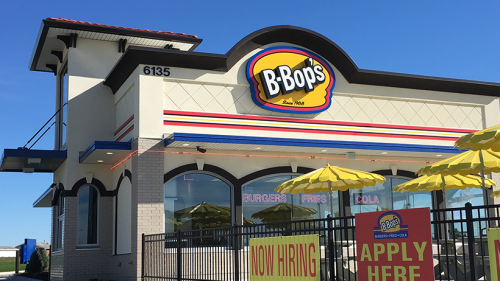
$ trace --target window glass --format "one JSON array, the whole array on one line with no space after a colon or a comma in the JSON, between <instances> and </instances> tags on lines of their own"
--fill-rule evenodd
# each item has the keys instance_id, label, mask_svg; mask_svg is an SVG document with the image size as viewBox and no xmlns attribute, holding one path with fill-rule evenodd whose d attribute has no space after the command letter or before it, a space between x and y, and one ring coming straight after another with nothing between
<instances>
[{"instance_id":1,"label":"window glass","mask_svg":"<svg viewBox=\"0 0 500 281\"><path fill-rule=\"evenodd\" d=\"M463 190L457 189L452 189L445 191L446 208L451 208L464 207L466 203L470 203L474 206L484 205L484 201L483 190L480 188L467 188Z\"/></svg>"},{"instance_id":2,"label":"window glass","mask_svg":"<svg viewBox=\"0 0 500 281\"><path fill-rule=\"evenodd\" d=\"M392 192L393 200L393 209L397 210L398 209L423 208L427 207L432 209L432 193L425 191L420 191L416 192L403 192L405 193L397 192ZM398 185L411 180L406 178L394 177L395 178L390 178L391 182L391 186L393 190L397 185Z\"/></svg>"},{"instance_id":3,"label":"window glass","mask_svg":"<svg viewBox=\"0 0 500 281\"><path fill-rule=\"evenodd\" d=\"M56 220L55 218L54 238L54 246L55 250L61 249L63 248L63 244L64 222L64 197L60 195L57 202L57 206L55 206L55 214Z\"/></svg>"},{"instance_id":4,"label":"window glass","mask_svg":"<svg viewBox=\"0 0 500 281\"><path fill-rule=\"evenodd\" d=\"M58 136L58 149L64 149L66 146L66 141L67 119L67 113L68 91L68 81L67 66L64 66L61 71L59 75L59 80L60 86L59 84L58 106L59 114L58 112L57 127L58 131L56 135Z\"/></svg>"},{"instance_id":5,"label":"window glass","mask_svg":"<svg viewBox=\"0 0 500 281\"><path fill-rule=\"evenodd\" d=\"M85 186L79 189L78 196L78 205L77 228L78 226L77 235L77 241L79 245L84 245L97 244L98 242L97 237L98 229L98 192L95 187L91 186Z\"/></svg>"},{"instance_id":6,"label":"window glass","mask_svg":"<svg viewBox=\"0 0 500 281\"><path fill-rule=\"evenodd\" d=\"M186 230L227 226L232 225L231 216L231 189L229 185L217 177L208 174L200 173L191 173L176 177L168 182L164 186L164 203L165 225L165 232L171 232L179 229Z\"/></svg>"},{"instance_id":7,"label":"window glass","mask_svg":"<svg viewBox=\"0 0 500 281\"><path fill-rule=\"evenodd\" d=\"M242 205L244 220L244 224L257 223L269 223L325 218L330 212L329 193L298 194L293 195L274 192L274 189L280 184L299 175L271 175L246 184L242 188ZM338 192L333 193L334 216L338 216Z\"/></svg>"},{"instance_id":8,"label":"window glass","mask_svg":"<svg viewBox=\"0 0 500 281\"><path fill-rule=\"evenodd\" d=\"M484 198L483 190L480 188L467 188L463 190L457 189L452 189L445 191L445 204L446 208L455 208L464 207L466 203L470 203L475 206L485 205ZM473 221L474 231L474 236L480 236L480 231L482 231L482 235L485 235L485 231L487 227L485 222ZM461 226L460 223L454 223L453 225L454 230L453 230L455 238L461 237L463 231L467 231L467 224L463 222ZM456 210L451 212L447 212L447 219L452 220L460 220L465 218L465 211ZM472 212L474 218L485 217L485 213L484 209L480 209L480 210ZM448 226L451 228L453 226Z\"/></svg>"},{"instance_id":9,"label":"window glass","mask_svg":"<svg viewBox=\"0 0 500 281\"><path fill-rule=\"evenodd\" d=\"M396 186L410 180L409 178L398 177L394 176L385 176L386 180L384 183L366 187L358 190L349 190L351 209L351 214L378 211L427 207L432 208L432 196L431 192L422 191L416 192L409 192L401 193L392 191Z\"/></svg>"}]
</instances>

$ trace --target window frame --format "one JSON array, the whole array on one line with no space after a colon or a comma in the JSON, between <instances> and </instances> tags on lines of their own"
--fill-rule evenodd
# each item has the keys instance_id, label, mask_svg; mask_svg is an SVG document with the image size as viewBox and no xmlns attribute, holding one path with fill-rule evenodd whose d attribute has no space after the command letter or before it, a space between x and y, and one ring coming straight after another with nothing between
<instances>
[{"instance_id":1,"label":"window frame","mask_svg":"<svg viewBox=\"0 0 500 281\"><path fill-rule=\"evenodd\" d=\"M64 223L65 211L64 213L65 205L64 207L65 202L64 197L60 194L57 201L57 205L54 207L55 209L54 235L54 251L58 251L63 249L64 243Z\"/></svg>"},{"instance_id":2,"label":"window frame","mask_svg":"<svg viewBox=\"0 0 500 281\"><path fill-rule=\"evenodd\" d=\"M58 82L57 105L57 111L58 111L56 119L56 150L63 150L67 148L67 131L63 129L65 126L67 130L67 113L68 91L69 82L68 71L68 64L66 60L62 65L61 69L58 74ZM68 82L65 88L65 79L68 78ZM64 112L64 108L66 105L66 112ZM63 101L66 97L66 103Z\"/></svg>"},{"instance_id":3,"label":"window frame","mask_svg":"<svg viewBox=\"0 0 500 281\"><path fill-rule=\"evenodd\" d=\"M93 249L100 248L100 234L99 236L100 230L100 199L101 195L99 190L95 185L91 184L86 184L81 186L78 190L77 197L76 195L77 201L77 218L76 241L76 245L77 249ZM79 231L78 231L80 224L79 226L80 221L78 215L79 217L80 203L80 194L81 190L86 187L90 187L94 189L97 193L97 198L96 202L97 206L96 219L96 243L91 244L85 243L87 244L80 244L79 241ZM87 240L89 234L87 229ZM87 216L87 224L88 222L88 214Z\"/></svg>"}]
</instances>

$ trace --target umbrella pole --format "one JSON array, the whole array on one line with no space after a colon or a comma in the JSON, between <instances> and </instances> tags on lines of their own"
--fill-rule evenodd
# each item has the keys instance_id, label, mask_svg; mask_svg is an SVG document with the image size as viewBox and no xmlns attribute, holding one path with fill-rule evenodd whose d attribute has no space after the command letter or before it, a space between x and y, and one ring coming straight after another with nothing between
<instances>
[{"instance_id":1,"label":"umbrella pole","mask_svg":"<svg viewBox=\"0 0 500 281\"><path fill-rule=\"evenodd\" d=\"M485 190L485 180L484 167L482 167L480 172L482 183L482 189Z\"/></svg>"},{"instance_id":2,"label":"umbrella pole","mask_svg":"<svg viewBox=\"0 0 500 281\"><path fill-rule=\"evenodd\" d=\"M483 164L483 166L480 171L480 174L482 182L482 188L484 191L485 187L485 183L484 166L484 160L483 158L482 151L480 151L481 153L479 153L480 162Z\"/></svg>"},{"instance_id":3,"label":"umbrella pole","mask_svg":"<svg viewBox=\"0 0 500 281\"><path fill-rule=\"evenodd\" d=\"M330 206L330 213L332 216L333 218L333 203L332 186L332 182L330 181L328 181L329 192Z\"/></svg>"},{"instance_id":4,"label":"umbrella pole","mask_svg":"<svg viewBox=\"0 0 500 281\"><path fill-rule=\"evenodd\" d=\"M441 173L442 183L442 188L443 204L444 208L447 208L446 203L445 187L445 183L444 185L445 182L444 177Z\"/></svg>"}]
</instances>

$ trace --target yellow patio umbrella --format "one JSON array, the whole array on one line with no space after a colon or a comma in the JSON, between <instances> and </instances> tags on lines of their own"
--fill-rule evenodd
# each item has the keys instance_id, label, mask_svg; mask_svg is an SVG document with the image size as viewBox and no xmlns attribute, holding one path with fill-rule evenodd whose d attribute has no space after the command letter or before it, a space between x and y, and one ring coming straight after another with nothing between
<instances>
[{"instance_id":1,"label":"yellow patio umbrella","mask_svg":"<svg viewBox=\"0 0 500 281\"><path fill-rule=\"evenodd\" d=\"M491 192L493 193L489 196L493 198L500 197L500 189L495 190L497 191Z\"/></svg>"},{"instance_id":2,"label":"yellow patio umbrella","mask_svg":"<svg viewBox=\"0 0 500 281\"><path fill-rule=\"evenodd\" d=\"M330 212L333 213L333 200L332 191L345 191L349 189L360 189L366 186L373 186L378 183L382 183L386 180L383 176L376 174L333 166L327 165L327 166L287 181L279 185L275 190L276 192L296 194L297 193L304 193L308 194L318 192L329 193L330 197Z\"/></svg>"},{"instance_id":3,"label":"yellow patio umbrella","mask_svg":"<svg viewBox=\"0 0 500 281\"><path fill-rule=\"evenodd\" d=\"M443 190L443 199L446 203L445 192L447 190L453 189L480 188L484 186L489 188L496 185L495 181L472 175L462 175L458 174L452 175L437 174L435 175L425 175L396 186L393 190L393 192L401 192L401 193L410 191L413 192L424 191Z\"/></svg>"},{"instance_id":4,"label":"yellow patio umbrella","mask_svg":"<svg viewBox=\"0 0 500 281\"><path fill-rule=\"evenodd\" d=\"M473 133L467 134L461 137L456 141L454 146L460 149L470 149L474 150L485 149L490 149L497 152L500 152L500 125L498 125Z\"/></svg>"},{"instance_id":5,"label":"yellow patio umbrella","mask_svg":"<svg viewBox=\"0 0 500 281\"><path fill-rule=\"evenodd\" d=\"M252 214L251 218L256 219L261 219L262 223L279 222L288 221L293 219L293 217L297 217L300 219L298 220L314 219L309 216L318 213L315 209L302 206L298 205L293 205L289 203L279 203L268 208L262 210L253 214Z\"/></svg>"},{"instance_id":6,"label":"yellow patio umbrella","mask_svg":"<svg viewBox=\"0 0 500 281\"><path fill-rule=\"evenodd\" d=\"M458 174L454 175L446 175L438 174L436 175L431 175L429 176L425 175L401 184L396 186L393 190L393 192L406 192L410 191L413 192L424 191L443 190L473 188L482 188L482 181L481 177L476 176L472 175L462 175ZM485 179L485 186L489 188L497 183L490 179Z\"/></svg>"},{"instance_id":7,"label":"yellow patio umbrella","mask_svg":"<svg viewBox=\"0 0 500 281\"><path fill-rule=\"evenodd\" d=\"M464 175L481 173L484 177L484 173L489 174L495 172L500 172L500 153L487 149L486 150L468 151L462 153L451 157L423 167L416 173L419 175L423 175L444 174L442 175L459 174Z\"/></svg>"}]
</instances>

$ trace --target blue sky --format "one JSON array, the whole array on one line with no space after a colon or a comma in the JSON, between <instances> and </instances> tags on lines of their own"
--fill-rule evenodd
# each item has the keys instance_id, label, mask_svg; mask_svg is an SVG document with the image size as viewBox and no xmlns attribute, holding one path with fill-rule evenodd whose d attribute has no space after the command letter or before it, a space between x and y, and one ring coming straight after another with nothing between
<instances>
[{"instance_id":1,"label":"blue sky","mask_svg":"<svg viewBox=\"0 0 500 281\"><path fill-rule=\"evenodd\" d=\"M21 0L17 1L3 1L0 5L0 119L0 149L22 147L54 112L55 98L55 78L51 73L29 72L28 64L42 19L49 17L57 17L127 27L177 32L197 35L204 40L196 51L223 54L246 35L258 29L274 25L293 25L307 28L322 34L338 44L360 68L432 76L494 82L500 82L500 48L500 1L429 1L358 1L354 0L304 1L196 1L119 1L91 0L81 1ZM0 245L19 245L26 238L33 238L39 241L50 241L50 208L33 208L32 203L53 183L51 174L0 173ZM53 130L33 148L44 149L53 149Z\"/></svg>"}]
</instances>

